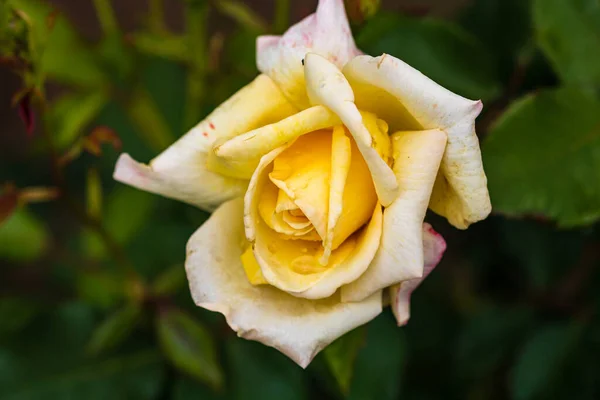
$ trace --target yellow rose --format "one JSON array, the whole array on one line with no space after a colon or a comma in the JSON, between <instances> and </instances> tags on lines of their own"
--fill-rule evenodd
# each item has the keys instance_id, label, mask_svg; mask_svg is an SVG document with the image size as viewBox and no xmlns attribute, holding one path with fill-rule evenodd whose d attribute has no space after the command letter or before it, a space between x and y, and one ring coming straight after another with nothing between
<instances>
[{"instance_id":1,"label":"yellow rose","mask_svg":"<svg viewBox=\"0 0 600 400\"><path fill-rule=\"evenodd\" d=\"M220 106L204 120L146 166L123 154L116 165L115 180L216 212L188 241L186 267L192 295L197 305L224 314L230 326L241 336L278 348L304 368L320 350L344 333L374 318L382 311L384 290L388 292L393 312L401 326L409 320L409 295L439 261L445 249L445 240L423 221L428 207L461 230L486 217L491 208L474 122L482 107L481 102L465 99L445 89L393 56L369 57L356 49L341 0L321 0L316 12L288 30L283 36L260 37L257 46L257 63L262 74Z\"/></svg>"}]
</instances>

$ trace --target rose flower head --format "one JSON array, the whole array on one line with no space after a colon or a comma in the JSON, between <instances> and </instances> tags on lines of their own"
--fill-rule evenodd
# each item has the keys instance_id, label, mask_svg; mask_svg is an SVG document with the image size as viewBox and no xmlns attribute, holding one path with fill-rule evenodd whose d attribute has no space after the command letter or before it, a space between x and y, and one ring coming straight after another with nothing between
<instances>
[{"instance_id":1,"label":"rose flower head","mask_svg":"<svg viewBox=\"0 0 600 400\"><path fill-rule=\"evenodd\" d=\"M468 100L447 90L397 58L384 54L376 58L363 54L355 47L342 0L321 0L316 11L280 36L260 36L257 45L257 65L262 74L218 107L198 125L145 166L123 153L116 166L114 178L135 187L189 203L214 213L192 236L187 245L186 269L192 296L198 306L222 313L237 335L276 347L304 368L328 343L379 315L387 298L399 325L408 322L410 294L438 263L447 245L424 219L428 207L461 230L488 216L491 206L474 122L483 107L480 101Z\"/></svg>"}]
</instances>

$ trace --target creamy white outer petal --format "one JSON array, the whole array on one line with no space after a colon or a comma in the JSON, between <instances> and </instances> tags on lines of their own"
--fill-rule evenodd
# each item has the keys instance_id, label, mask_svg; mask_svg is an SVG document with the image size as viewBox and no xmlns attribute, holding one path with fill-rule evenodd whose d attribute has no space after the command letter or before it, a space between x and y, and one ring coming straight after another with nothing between
<instances>
[{"instance_id":1,"label":"creamy white outer petal","mask_svg":"<svg viewBox=\"0 0 600 400\"><path fill-rule=\"evenodd\" d=\"M181 201L198 207L207 211L211 211L223 201L243 195L248 183L247 181L224 177L207 170L205 166L205 153L187 154L188 158L194 157L197 163L162 169L156 168L152 164L148 165L137 162L129 154L123 153L118 159L113 176L115 180L129 185L138 189ZM186 155L182 155L182 159L186 159ZM186 186L182 182L190 182Z\"/></svg>"},{"instance_id":2,"label":"creamy white outer petal","mask_svg":"<svg viewBox=\"0 0 600 400\"><path fill-rule=\"evenodd\" d=\"M433 229L430 224L425 223L423 226L423 238L424 268L423 277L416 279L405 281L390 288L390 298L392 310L399 326L405 325L408 321L410 317L410 297L412 293L439 263L446 249L446 243L442 236Z\"/></svg>"},{"instance_id":3,"label":"creamy white outer petal","mask_svg":"<svg viewBox=\"0 0 600 400\"><path fill-rule=\"evenodd\" d=\"M253 286L247 280L240 259L245 244L243 220L243 202L241 198L225 202L190 239L187 246L186 270L193 299L198 306L222 313L230 326L240 337L258 341L278 349L304 368L309 364L316 354L330 343L347 332L369 321L378 315L382 309L381 291L362 302L354 303L341 303L336 296L321 300L307 300L297 298L270 286Z\"/></svg>"},{"instance_id":4,"label":"creamy white outer petal","mask_svg":"<svg viewBox=\"0 0 600 400\"><path fill-rule=\"evenodd\" d=\"M207 169L207 157L215 141L229 138L286 117L295 112L295 108L290 105L270 78L265 75L260 75L251 83L239 91L217 108L201 122L154 159L147 165L135 161L127 154L122 154L117 162L114 173L114 179L140 189L182 201L210 211L226 200L243 195L248 184L247 180L226 177Z\"/></svg>"},{"instance_id":5,"label":"creamy white outer petal","mask_svg":"<svg viewBox=\"0 0 600 400\"><path fill-rule=\"evenodd\" d=\"M441 167L441 174L434 189L430 206L433 211L446 217L455 227L464 229L470 224L486 218L491 209L486 177L483 168L478 139L475 133L475 119L481 111L483 104L479 101L472 101L455 94L444 88L421 73L395 57L385 54L379 57L358 56L344 67L343 72L353 88L358 106L374 113L388 122L394 130L407 129L415 129L415 122L425 129L441 129L448 134L448 143Z\"/></svg>"},{"instance_id":6,"label":"creamy white outer petal","mask_svg":"<svg viewBox=\"0 0 600 400\"><path fill-rule=\"evenodd\" d=\"M363 118L354 101L355 96L350 85L342 73L336 66L320 55L313 53L308 53L305 59L306 89L311 103L326 106L338 115L353 137L371 173L379 200L383 206L388 207L398 194L398 184L392 170L373 146L373 139L369 131L363 122Z\"/></svg>"},{"instance_id":7,"label":"creamy white outer petal","mask_svg":"<svg viewBox=\"0 0 600 400\"><path fill-rule=\"evenodd\" d=\"M377 291L402 281L421 277L424 271L422 225L426 213L429 200L446 144L446 134L439 130L424 131L400 132L392 135L392 143L394 159L394 171L400 187L400 193L396 199L384 212L382 241L373 261L365 273L358 279L342 288L342 301L359 301Z\"/></svg>"},{"instance_id":8,"label":"creamy white outer petal","mask_svg":"<svg viewBox=\"0 0 600 400\"><path fill-rule=\"evenodd\" d=\"M304 71L302 65L303 59L308 52L313 52L319 54L335 64L340 68L355 56L362 54L356 47L345 11L343 0L320 0L316 12L290 28L281 36L260 36L257 41L257 65L259 70L268 75L276 82L292 103L301 108L308 108L308 101L305 90Z\"/></svg>"}]
</instances>

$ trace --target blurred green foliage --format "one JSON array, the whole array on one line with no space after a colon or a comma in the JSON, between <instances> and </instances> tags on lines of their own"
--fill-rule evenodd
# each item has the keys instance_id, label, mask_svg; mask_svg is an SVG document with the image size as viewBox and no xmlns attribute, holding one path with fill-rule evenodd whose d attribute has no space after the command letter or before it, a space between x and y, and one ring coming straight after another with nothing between
<instances>
[{"instance_id":1,"label":"blurred green foliage","mask_svg":"<svg viewBox=\"0 0 600 400\"><path fill-rule=\"evenodd\" d=\"M600 100L583 89L566 87L558 89L545 89L514 102L508 112L504 113L491 130L483 148L486 156L485 165L489 172L490 188L496 209L509 214L538 214L552 218L561 226L574 226L592 223L600 217L600 181L592 178L600 171ZM511 148L511 143L520 143L519 147ZM548 132L553 132L554 136L549 137Z\"/></svg>"},{"instance_id":2,"label":"blurred green foliage","mask_svg":"<svg viewBox=\"0 0 600 400\"><path fill-rule=\"evenodd\" d=\"M390 12L385 1L346 0L359 47L375 56L385 52L401 58L441 84L466 97L484 99L485 109L477 124L495 215L464 232L457 232L435 214L427 217L447 239L449 250L439 268L415 293L409 325L398 329L389 312L334 342L304 371L274 349L236 338L221 316L195 307L190 298L183 268L186 240L208 216L200 210L114 183L111 176L119 148L147 161L257 74L254 43L258 34L280 33L301 17L291 0L277 0L271 13L240 1L179 0L174 3L152 0L139 13L135 30L125 32L108 0L89 1L102 32L97 40L85 39L68 15L44 0L0 0L0 54L3 68L12 69L21 84L14 101L35 114L36 129L30 138L24 132L8 132L28 150L8 158L10 145L0 145L0 347L0 399L315 399L596 399L600 397L600 260L598 222L600 213L600 3L596 0L472 0L446 20L407 8L404 13ZM181 12L178 30L169 28L164 12L176 2ZM31 190L41 184L49 190ZM61 197L49 194L57 187Z\"/></svg>"},{"instance_id":3,"label":"blurred green foliage","mask_svg":"<svg viewBox=\"0 0 600 400\"><path fill-rule=\"evenodd\" d=\"M430 18L416 19L394 14L383 14L372 19L368 25L362 30L357 38L358 46L371 54L387 53L399 58L447 88L470 98L481 99L485 101L492 99L499 94L500 84L490 53L494 50L485 47L473 36L459 26L448 22Z\"/></svg>"}]
</instances>

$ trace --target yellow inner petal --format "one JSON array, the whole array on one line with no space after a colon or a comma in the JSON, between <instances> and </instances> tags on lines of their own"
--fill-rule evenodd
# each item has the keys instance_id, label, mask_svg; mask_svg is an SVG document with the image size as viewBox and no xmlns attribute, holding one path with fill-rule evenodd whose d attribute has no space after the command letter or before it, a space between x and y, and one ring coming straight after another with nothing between
<instances>
[{"instance_id":1,"label":"yellow inner petal","mask_svg":"<svg viewBox=\"0 0 600 400\"><path fill-rule=\"evenodd\" d=\"M320 130L301 136L298 140L275 159L272 171L269 175L271 182L290 199L310 222L320 237L324 240L326 234L331 165L331 132L327 130Z\"/></svg>"},{"instance_id":2,"label":"yellow inner petal","mask_svg":"<svg viewBox=\"0 0 600 400\"><path fill-rule=\"evenodd\" d=\"M339 117L324 106L315 106L299 112L272 124L264 126L234 137L229 140L216 143L209 157L211 167L214 171L228 176L243 177L249 179L259 163L261 157L269 152L290 142L307 133L329 128L340 123Z\"/></svg>"},{"instance_id":3,"label":"yellow inner petal","mask_svg":"<svg viewBox=\"0 0 600 400\"><path fill-rule=\"evenodd\" d=\"M254 195L257 200L256 205L260 221L255 219L256 238L254 250L247 250L241 258L250 283L267 281L283 290L300 292L315 284L333 269L344 264L354 251L366 225L373 216L378 200L370 170L351 134L342 124L329 129L318 130L301 136L274 158L271 164L263 167L259 184ZM362 113L364 123L373 138L372 145L385 161L389 162L390 145L386 123L370 113Z\"/></svg>"},{"instance_id":4,"label":"yellow inner petal","mask_svg":"<svg viewBox=\"0 0 600 400\"><path fill-rule=\"evenodd\" d=\"M389 125L383 120L378 118L375 114L364 111L361 111L361 115L363 119L363 123L373 138L372 147L376 149L380 156L390 165L392 160L391 147L391 143L389 135Z\"/></svg>"},{"instance_id":5,"label":"yellow inner petal","mask_svg":"<svg viewBox=\"0 0 600 400\"><path fill-rule=\"evenodd\" d=\"M297 221L290 221L288 215L291 211L283 209L277 212L278 194L283 193L277 187L269 182L263 188L258 205L260 215L266 224L273 230L283 235L288 239L320 240L319 236L314 230L314 228L308 219L305 224L293 223Z\"/></svg>"},{"instance_id":6,"label":"yellow inner petal","mask_svg":"<svg viewBox=\"0 0 600 400\"><path fill-rule=\"evenodd\" d=\"M343 193L342 202L339 208L341 208L341 213L333 230L332 249L336 249L339 246L351 235L371 218L374 209L377 203L377 196L372 178L369 169L360 152L355 142L351 140L351 160L347 178Z\"/></svg>"},{"instance_id":7,"label":"yellow inner petal","mask_svg":"<svg viewBox=\"0 0 600 400\"><path fill-rule=\"evenodd\" d=\"M331 253L328 264L324 266L320 262L323 252L322 243L318 241L298 240L288 240L267 227L263 225L258 227L260 240L256 241L254 254L259 265L268 265L268 269L262 272L271 274L269 280L273 280L279 283L278 287L284 286L286 290L297 291L304 290L320 280L323 273L343 263L352 253L355 248L359 232L354 235Z\"/></svg>"},{"instance_id":8,"label":"yellow inner petal","mask_svg":"<svg viewBox=\"0 0 600 400\"><path fill-rule=\"evenodd\" d=\"M326 238L323 242L324 253L320 260L321 265L327 265L330 256L333 249L332 248L334 238L335 228L342 213L343 198L346 182L352 159L351 142L350 138L346 134L346 129L341 125L334 127L332 135L331 172L331 177L329 199L329 207Z\"/></svg>"},{"instance_id":9,"label":"yellow inner petal","mask_svg":"<svg viewBox=\"0 0 600 400\"><path fill-rule=\"evenodd\" d=\"M259 285L268 283L264 277L262 273L259 265L254 255L253 251L252 246L248 246L244 252L241 257L242 264L247 277L249 281L252 285Z\"/></svg>"}]
</instances>

